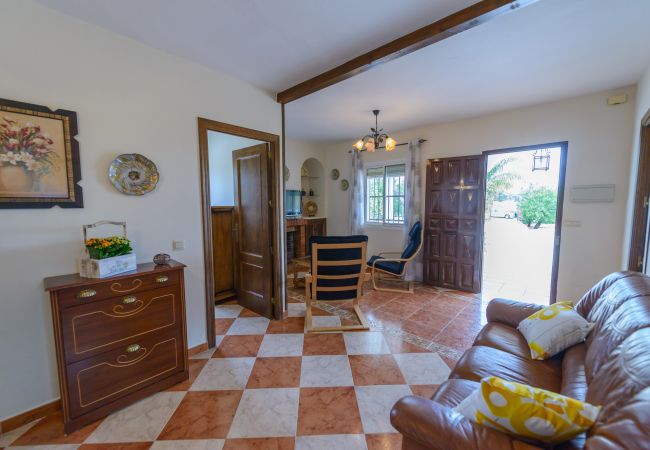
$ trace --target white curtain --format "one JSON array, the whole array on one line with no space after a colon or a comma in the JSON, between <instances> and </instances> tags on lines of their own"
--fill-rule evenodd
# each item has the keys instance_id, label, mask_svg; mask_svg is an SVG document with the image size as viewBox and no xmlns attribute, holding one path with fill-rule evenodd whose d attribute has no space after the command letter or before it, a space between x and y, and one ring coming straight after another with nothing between
<instances>
[{"instance_id":1,"label":"white curtain","mask_svg":"<svg viewBox=\"0 0 650 450\"><path fill-rule=\"evenodd\" d=\"M406 187L405 210L405 225L404 229L405 239L405 247L408 242L408 233L413 225L417 222L421 220L421 188L421 145L419 139L417 139L409 142L408 153L408 160L406 168ZM406 279L411 280L422 280L422 252L420 252L415 259L407 265Z\"/></svg>"},{"instance_id":2,"label":"white curtain","mask_svg":"<svg viewBox=\"0 0 650 450\"><path fill-rule=\"evenodd\" d=\"M364 195L365 189L364 181L363 154L353 149L352 156L352 178L350 183L352 188L351 203L351 209L349 217L349 226L350 234L355 235L364 234L364 214L365 202Z\"/></svg>"}]
</instances>

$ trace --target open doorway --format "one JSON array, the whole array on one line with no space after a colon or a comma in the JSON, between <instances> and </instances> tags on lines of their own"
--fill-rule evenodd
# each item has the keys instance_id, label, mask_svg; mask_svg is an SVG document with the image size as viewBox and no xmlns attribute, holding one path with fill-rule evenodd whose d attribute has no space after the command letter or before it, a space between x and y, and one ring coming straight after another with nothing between
<instances>
[{"instance_id":1,"label":"open doorway","mask_svg":"<svg viewBox=\"0 0 650 450\"><path fill-rule=\"evenodd\" d=\"M201 178L206 302L207 340L210 347L216 344L215 321L215 302L234 299L243 306L265 317L281 319L283 314L284 295L286 286L284 282L284 252L275 250L283 248L283 191L281 172L281 149L278 136L259 131L199 118L199 157Z\"/></svg>"},{"instance_id":2,"label":"open doorway","mask_svg":"<svg viewBox=\"0 0 650 450\"><path fill-rule=\"evenodd\" d=\"M483 247L482 293L485 298L504 297L545 305L555 302L557 286L557 275L567 142L540 145L485 152L485 211Z\"/></svg>"}]
</instances>

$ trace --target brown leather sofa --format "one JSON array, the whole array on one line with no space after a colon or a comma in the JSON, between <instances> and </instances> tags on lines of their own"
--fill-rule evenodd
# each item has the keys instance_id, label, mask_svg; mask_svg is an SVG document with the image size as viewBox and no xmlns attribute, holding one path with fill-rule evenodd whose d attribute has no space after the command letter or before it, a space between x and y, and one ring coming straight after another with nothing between
<instances>
[{"instance_id":1,"label":"brown leather sofa","mask_svg":"<svg viewBox=\"0 0 650 450\"><path fill-rule=\"evenodd\" d=\"M476 338L472 348L466 351L450 374L449 379L441 385L431 399L414 396L404 397L396 403L391 412L391 423L403 436L403 449L413 450L434 449L446 450L487 449L528 449L546 448L539 443L522 441L496 430L478 425L451 409L479 386L478 382L484 377L492 375L542 388L602 406L596 425L585 435L555 447L561 449L611 450L616 449L650 449L650 278L634 272L617 272L606 277L584 295L576 306L577 312L595 325L587 340L546 361L532 361L526 342L516 328L520 321L540 308L536 305L501 299L492 300L487 307L487 323Z\"/></svg>"}]
</instances>

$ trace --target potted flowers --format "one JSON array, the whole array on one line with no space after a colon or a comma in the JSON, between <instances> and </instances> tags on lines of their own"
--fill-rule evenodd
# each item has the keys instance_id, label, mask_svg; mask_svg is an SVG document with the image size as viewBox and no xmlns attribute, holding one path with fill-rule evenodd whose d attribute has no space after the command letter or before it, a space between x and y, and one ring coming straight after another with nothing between
<instances>
[{"instance_id":1,"label":"potted flowers","mask_svg":"<svg viewBox=\"0 0 650 450\"><path fill-rule=\"evenodd\" d=\"M51 148L53 141L47 133L43 133L40 127L29 122L23 124L4 116L0 122L0 190L4 190L16 192L40 191L40 178L50 172L55 166L57 159L57 155Z\"/></svg>"},{"instance_id":2,"label":"potted flowers","mask_svg":"<svg viewBox=\"0 0 650 450\"><path fill-rule=\"evenodd\" d=\"M131 271L136 269L136 258L131 246L131 242L126 236L126 226L125 222L113 222L103 221L88 225L84 225L84 242L85 250L80 262L80 275L84 277L95 278L102 278L125 272ZM98 238L87 238L87 229L96 227L105 224L121 225L124 231L124 235Z\"/></svg>"}]
</instances>

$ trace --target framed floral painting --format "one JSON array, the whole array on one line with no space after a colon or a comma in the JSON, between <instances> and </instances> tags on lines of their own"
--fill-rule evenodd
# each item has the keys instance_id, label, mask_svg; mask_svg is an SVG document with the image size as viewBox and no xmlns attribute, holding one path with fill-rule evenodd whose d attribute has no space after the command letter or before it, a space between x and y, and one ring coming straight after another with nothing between
<instances>
[{"instance_id":1,"label":"framed floral painting","mask_svg":"<svg viewBox=\"0 0 650 450\"><path fill-rule=\"evenodd\" d=\"M0 99L0 208L48 208L56 205L68 208L83 208L82 188L78 184L81 178L80 170L79 147L75 137L78 133L76 112L64 110L53 111L44 106Z\"/></svg>"}]
</instances>

